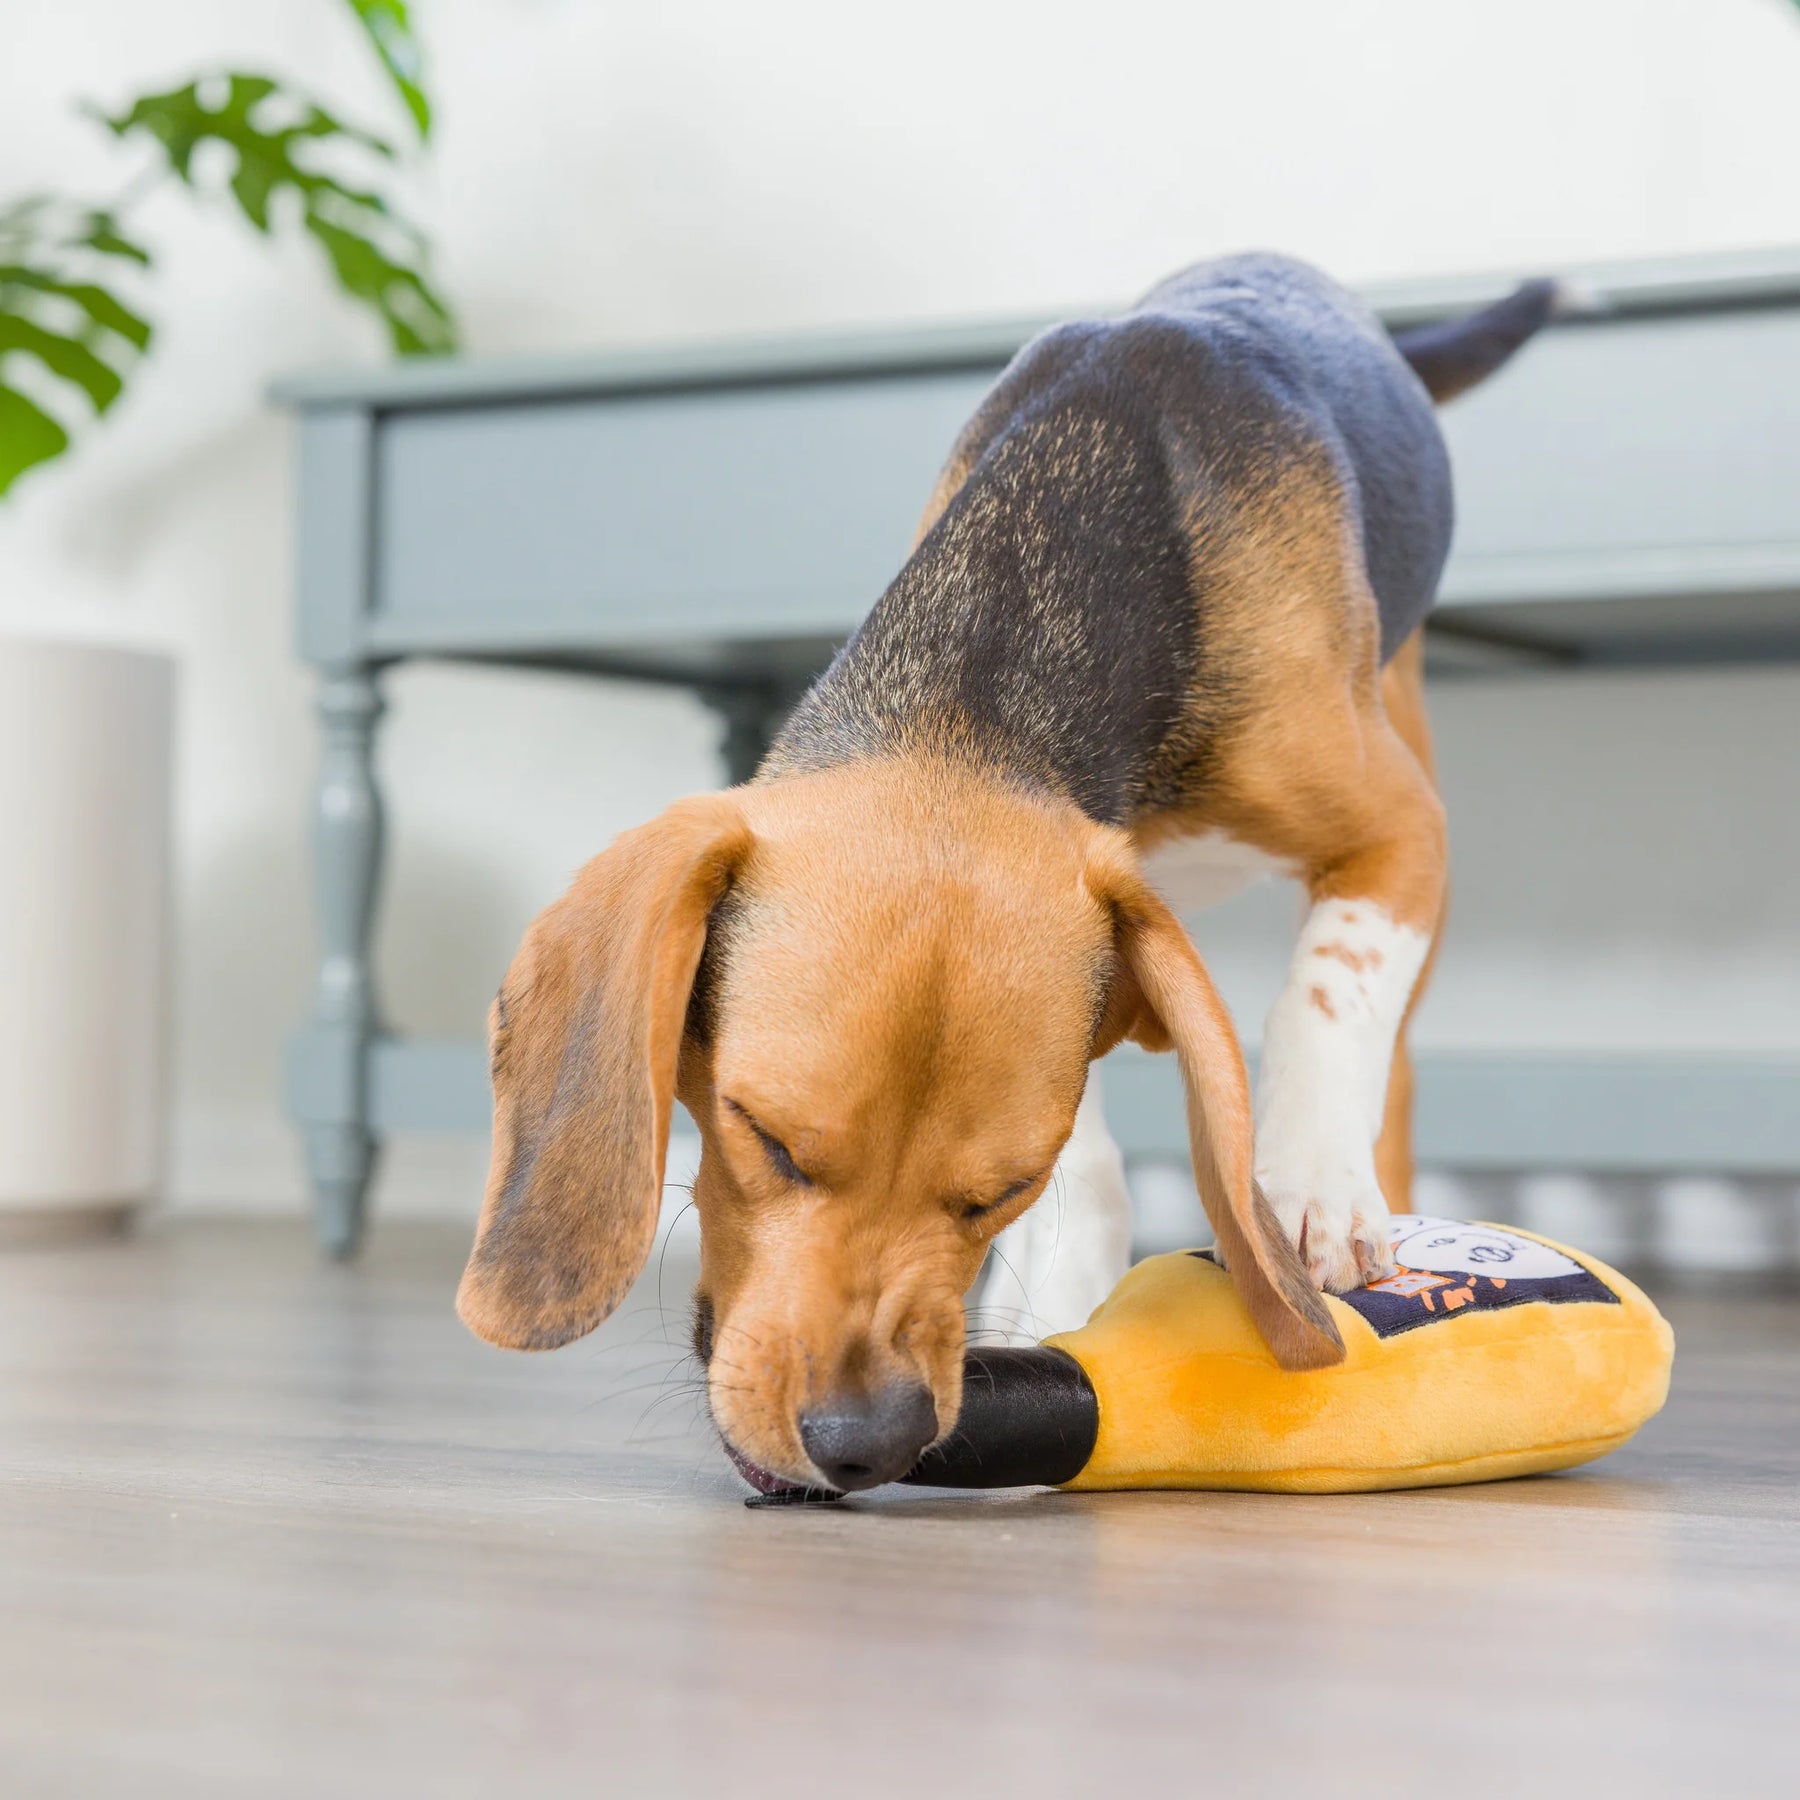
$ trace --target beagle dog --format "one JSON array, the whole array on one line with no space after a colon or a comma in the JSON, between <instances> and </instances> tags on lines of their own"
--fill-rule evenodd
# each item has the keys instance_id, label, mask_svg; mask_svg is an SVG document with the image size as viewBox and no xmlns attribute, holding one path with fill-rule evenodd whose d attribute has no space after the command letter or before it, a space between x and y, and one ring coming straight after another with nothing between
<instances>
[{"instance_id":1,"label":"beagle dog","mask_svg":"<svg viewBox=\"0 0 1800 1800\"><path fill-rule=\"evenodd\" d=\"M1481 314L1394 340L1350 294L1302 263L1249 254L1177 274L1122 316L1052 328L1014 358L951 451L910 558L743 788L689 799L615 840L531 926L490 1015L495 1116L492 1174L457 1306L468 1327L497 1345L541 1350L591 1332L642 1270L656 1232L672 1103L679 1096L699 1128L702 1256L693 1335L726 1449L758 1489L856 1490L898 1477L958 1418L967 1294L995 1240L1028 1216L1063 1161L1074 1285L1049 1323L1074 1325L1124 1268L1123 1187L1087 1071L1123 1038L1179 1059L1197 1184L1238 1291L1277 1359L1290 1368L1326 1366L1344 1352L1319 1290L1342 1291L1389 1272L1388 1211L1408 1206L1410 1078L1403 1037L1444 916L1446 844L1421 697L1420 631L1450 545L1451 474L1432 406L1492 372L1557 309L1553 284L1533 283ZM1256 1109L1232 1021L1160 885L1271 865L1303 881L1311 908L1266 1028Z\"/></svg>"}]
</instances>

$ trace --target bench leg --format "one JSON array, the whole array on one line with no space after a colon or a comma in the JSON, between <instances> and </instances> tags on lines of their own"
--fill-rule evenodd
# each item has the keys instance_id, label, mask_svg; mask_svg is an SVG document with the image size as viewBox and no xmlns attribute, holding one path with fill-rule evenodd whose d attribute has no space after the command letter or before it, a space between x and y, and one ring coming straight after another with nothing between
<instances>
[{"instance_id":1,"label":"bench leg","mask_svg":"<svg viewBox=\"0 0 1800 1800\"><path fill-rule=\"evenodd\" d=\"M309 1107L302 1131L319 1240L327 1255L344 1260L355 1253L362 1234L367 1193L379 1146L370 1121L369 1062L378 1022L369 946L380 875L383 832L382 805L373 765L374 734L384 706L374 667L352 663L325 668L317 705L323 748L316 798L315 867L319 955L308 1039L315 1103Z\"/></svg>"},{"instance_id":2,"label":"bench leg","mask_svg":"<svg viewBox=\"0 0 1800 1800\"><path fill-rule=\"evenodd\" d=\"M729 784L738 785L749 781L807 686L804 680L705 684L698 689L699 698L716 714L722 725L720 752Z\"/></svg>"}]
</instances>

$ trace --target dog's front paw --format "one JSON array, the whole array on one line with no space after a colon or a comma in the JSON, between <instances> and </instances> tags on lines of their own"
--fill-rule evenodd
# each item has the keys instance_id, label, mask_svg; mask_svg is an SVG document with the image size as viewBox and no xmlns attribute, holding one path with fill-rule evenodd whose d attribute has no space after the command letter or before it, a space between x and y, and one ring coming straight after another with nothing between
<instances>
[{"instance_id":1,"label":"dog's front paw","mask_svg":"<svg viewBox=\"0 0 1800 1800\"><path fill-rule=\"evenodd\" d=\"M1343 1293L1394 1273L1395 1267L1389 1240L1389 1214L1380 1189L1372 1178L1334 1189L1327 1183L1286 1184L1262 1180L1262 1191L1283 1231L1299 1254L1311 1281L1324 1292Z\"/></svg>"}]
</instances>

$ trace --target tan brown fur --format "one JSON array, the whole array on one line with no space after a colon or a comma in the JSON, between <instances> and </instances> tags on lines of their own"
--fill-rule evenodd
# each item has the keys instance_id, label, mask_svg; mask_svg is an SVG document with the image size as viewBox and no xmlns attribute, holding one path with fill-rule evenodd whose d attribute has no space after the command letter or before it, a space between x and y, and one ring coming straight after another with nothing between
<instances>
[{"instance_id":1,"label":"tan brown fur","mask_svg":"<svg viewBox=\"0 0 1800 1800\"><path fill-rule=\"evenodd\" d=\"M1284 483L1281 531L1248 532L1234 544L1235 580L1206 593L1209 627L1228 648L1241 689L1239 720L1215 750L1203 791L1138 823L1133 836L1144 851L1175 836L1222 832L1297 869L1312 899L1369 899L1397 921L1430 932L1433 948L1396 1043L1375 1164L1391 1210L1410 1210L1412 1074L1406 1031L1428 979L1447 905L1447 841L1442 807L1436 792L1423 690L1422 636L1416 632L1383 670L1377 666L1375 608L1362 577L1352 528L1332 484L1308 475ZM1336 952L1352 968L1360 959L1339 945ZM1329 1001L1316 989L1313 1002L1329 1015Z\"/></svg>"},{"instance_id":2,"label":"tan brown fur","mask_svg":"<svg viewBox=\"0 0 1800 1800\"><path fill-rule=\"evenodd\" d=\"M568 893L533 922L489 1017L495 1106L493 1159L475 1244L457 1296L458 1314L479 1335L506 1348L552 1348L589 1332L617 1305L641 1267L654 1238L678 1058L691 983L704 947L707 916L749 847L743 816L728 795L685 801L648 825L627 833L580 872Z\"/></svg>"},{"instance_id":3,"label":"tan brown fur","mask_svg":"<svg viewBox=\"0 0 1800 1800\"><path fill-rule=\"evenodd\" d=\"M1419 761L1388 718L1376 656L1376 623L1340 494L1324 479L1288 471L1279 517L1230 546L1233 580L1208 588L1209 630L1234 665L1235 721L1216 743L1206 785L1137 822L1128 842L1062 801L981 775L958 752L958 721L920 719L915 754L764 780L721 799L741 829L715 1042L685 1046L678 1089L702 1130L703 1289L716 1321L712 1404L725 1435L763 1468L805 1480L795 1421L821 1395L909 1374L928 1381L945 1429L960 1402L961 1298L996 1231L1036 1198L1036 1184L973 1229L952 1216L951 1196L997 1192L1030 1168L1046 1174L1072 1122L1099 1023L1183 1054L1197 1178L1229 1263L1277 1356L1292 1366L1318 1366L1343 1354L1328 1316L1252 1186L1248 1089L1235 1036L1186 937L1135 873L1134 852L1176 834L1220 830L1299 867L1314 897L1376 898L1403 922L1435 918L1442 894L1442 814ZM661 1142L628 1159L639 1191L587 1210L562 1195L556 1215L577 1245L625 1215L639 1222L605 1268L610 1298L648 1246ZM464 1316L482 1334L520 1345L562 1340L571 1324L521 1315L520 1292L560 1292L570 1278L551 1270L511 1284L507 1309L483 1303L475 1271L494 1260L485 1226L465 1289ZM565 933L590 927L618 884L607 872L601 857L527 940L527 966ZM758 1141L725 1097L745 1106L820 1184L799 1199L772 1176ZM604 1140L667 1114L638 1106L628 1128L599 1097L575 1115ZM899 946L888 984L863 992L853 979L873 943ZM1107 1013L1116 935L1121 970L1143 999ZM976 854L981 880L937 849L946 840ZM518 1132L509 1124L496 1144L496 1184ZM965 981L961 992L907 976L925 970ZM1080 886L1096 857L1099 887Z\"/></svg>"},{"instance_id":4,"label":"tan brown fur","mask_svg":"<svg viewBox=\"0 0 1800 1800\"><path fill-rule=\"evenodd\" d=\"M800 1432L809 1408L897 1383L924 1383L946 1431L960 1404L964 1293L996 1233L1037 1199L1072 1125L1090 1061L1124 1037L1180 1057L1197 1182L1239 1290L1275 1356L1292 1368L1338 1361L1344 1348L1274 1205L1256 1187L1248 1084L1234 1029L1192 945L1140 873L1139 856L1171 838L1219 833L1298 871L1315 905L1366 903L1398 929L1436 934L1445 908L1445 831L1422 706L1418 636L1381 663L1425 614L1449 538L1448 467L1424 391L1367 315L1314 271L1254 255L1176 276L1123 319L1059 327L1021 353L961 436L926 507L914 556L783 732L752 784L621 838L533 928L496 1011L496 1165L460 1305L474 1330L522 1348L561 1342L596 1323L640 1267L654 1228L669 1107L677 1092L700 1127L701 1339L715 1418L744 1458L779 1477L815 1479ZM1408 1203L1410 1071L1402 1035L1394 1051L1377 1178L1395 1208ZM1380 955L1327 939L1317 954L1363 975ZM1440 332L1430 354L1475 366Z\"/></svg>"},{"instance_id":5,"label":"tan brown fur","mask_svg":"<svg viewBox=\"0 0 1800 1800\"><path fill-rule=\"evenodd\" d=\"M795 1421L820 1397L911 1375L927 1382L945 1429L960 1403L962 1298L994 1234L1036 1199L1072 1124L1090 1057L1129 1035L1182 1056L1202 1187L1264 1326L1286 1355L1313 1364L1340 1354L1327 1314L1255 1218L1247 1089L1234 1032L1183 931L1138 875L1128 841L1059 800L983 780L949 762L869 764L737 790L678 820L625 836L533 928L502 994L507 1025L495 1033L498 1134L489 1197L459 1305L470 1327L494 1341L527 1349L567 1341L615 1303L648 1251L659 1196L670 1092L621 1078L623 1051L595 1057L586 1080L570 1078L586 979L663 1049L699 959L694 910L730 884L731 914L708 1033L689 1032L671 1082L700 1127L704 1152L694 1194L704 1221L702 1287L714 1315L713 1409L728 1438L762 1467L805 1480ZM813 1185L800 1188L774 1170L751 1120L784 1145ZM1006 1203L972 1220L963 1212L1029 1179ZM944 855L945 843L980 846L977 857ZM517 1197L520 1158L529 1158L533 1177Z\"/></svg>"},{"instance_id":6,"label":"tan brown fur","mask_svg":"<svg viewBox=\"0 0 1800 1800\"><path fill-rule=\"evenodd\" d=\"M762 1468L806 1480L796 1421L821 1396L914 1375L929 1384L945 1430L959 1406L964 1293L994 1233L1037 1197L1039 1181L974 1226L955 1215L954 1197L998 1193L1025 1172L1046 1175L1072 1123L1089 1055L1125 1034L1182 1054L1197 1178L1227 1259L1276 1355L1292 1367L1320 1366L1342 1355L1334 1328L1250 1180L1250 1100L1235 1035L1187 938L1137 874L1135 852L1176 834L1219 830L1297 866L1315 898L1373 898L1403 923L1435 920L1443 895L1443 815L1421 761L1389 716L1372 609L1339 493L1289 472L1280 522L1232 545L1233 582L1208 588L1209 628L1234 660L1235 720L1214 745L1207 781L1123 834L1096 826L1067 801L995 780L958 753L958 721L920 719L916 753L763 781L724 797L733 902L711 1044L686 1041L678 1087L701 1129L702 1289L714 1313L713 1410L725 1435ZM506 1269L504 1305L489 1300L479 1270L497 1265L486 1223L465 1287L464 1316L483 1336L525 1345L559 1341L593 1320L596 1293L613 1303L648 1246L658 1188L667 1103L614 1116L600 1093L570 1115L602 1143L657 1130L603 1176L636 1192L553 1196L557 1223L530 1234L539 1247L564 1240L604 1277ZM621 903L614 850L598 860L526 941L525 980L550 951ZM759 1141L727 1096L786 1146L818 1186L798 1195L773 1175ZM519 1137L503 1073L494 1193ZM521 1296L562 1292L574 1282L582 1304L538 1319ZM560 1141L555 1165L581 1181L603 1177ZM868 950L895 947L882 981L868 985ZM637 1222L605 1257L599 1239L625 1217ZM623 953L648 957L653 941L640 932ZM662 965L693 971L693 945ZM509 1033L501 1070L521 1057ZM556 1034L539 1024L540 1059ZM526 1071L542 1094L545 1063Z\"/></svg>"},{"instance_id":7,"label":"tan brown fur","mask_svg":"<svg viewBox=\"0 0 1800 1800\"><path fill-rule=\"evenodd\" d=\"M1431 927L1431 946L1397 1037L1386 1095L1384 1119L1375 1154L1377 1175L1391 1212L1411 1212L1414 1175L1412 1140L1414 1081L1409 1039L1412 1019L1428 987L1441 945L1449 904L1447 879ZM1422 632L1416 633L1403 644L1383 673L1382 696L1388 719L1434 787L1436 780L1435 760L1424 694L1424 649Z\"/></svg>"}]
</instances>

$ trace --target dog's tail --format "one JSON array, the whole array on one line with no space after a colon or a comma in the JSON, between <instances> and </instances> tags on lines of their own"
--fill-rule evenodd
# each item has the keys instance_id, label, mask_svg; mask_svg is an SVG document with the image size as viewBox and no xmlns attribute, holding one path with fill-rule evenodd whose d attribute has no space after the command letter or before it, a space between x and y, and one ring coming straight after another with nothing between
<instances>
[{"instance_id":1,"label":"dog's tail","mask_svg":"<svg viewBox=\"0 0 1800 1800\"><path fill-rule=\"evenodd\" d=\"M1462 394L1499 369L1535 334L1554 319L1603 310L1595 299L1566 283L1550 279L1529 280L1500 301L1474 313L1396 333L1393 341L1403 357L1419 376L1434 400L1441 403Z\"/></svg>"}]
</instances>

